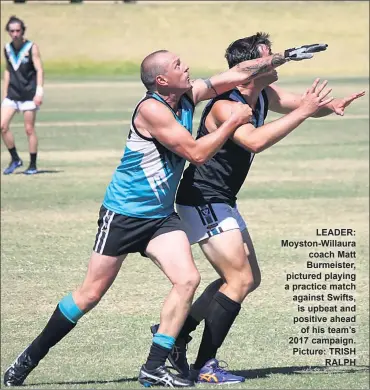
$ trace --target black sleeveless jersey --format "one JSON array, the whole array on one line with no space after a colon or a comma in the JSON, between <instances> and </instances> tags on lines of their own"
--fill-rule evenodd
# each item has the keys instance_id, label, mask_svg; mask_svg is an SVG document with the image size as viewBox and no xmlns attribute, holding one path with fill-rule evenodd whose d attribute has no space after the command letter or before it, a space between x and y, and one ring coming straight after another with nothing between
<instances>
[{"instance_id":1,"label":"black sleeveless jersey","mask_svg":"<svg viewBox=\"0 0 370 390\"><path fill-rule=\"evenodd\" d=\"M20 48L16 50L11 42L6 44L4 50L7 65L7 69L10 73L10 81L6 97L12 100L21 101L28 101L32 100L36 92L37 76L36 70L34 66L32 55L32 50L33 42L26 40Z\"/></svg>"},{"instance_id":2,"label":"black sleeveless jersey","mask_svg":"<svg viewBox=\"0 0 370 390\"><path fill-rule=\"evenodd\" d=\"M183 205L195 206L202 205L209 203L226 203L235 206L236 196L245 180L253 160L255 154L238 145L229 139L225 143L222 147L211 159L201 166L196 166L191 163L185 171L177 193L176 203ZM227 100L240 102L248 104L237 88L233 89L213 99L208 103L203 112L197 135L197 139L201 138L209 133L205 125L206 118L212 107L218 100ZM262 126L268 110L268 102L266 92L262 91L259 96L253 115L252 122L256 128Z\"/></svg>"}]
</instances>

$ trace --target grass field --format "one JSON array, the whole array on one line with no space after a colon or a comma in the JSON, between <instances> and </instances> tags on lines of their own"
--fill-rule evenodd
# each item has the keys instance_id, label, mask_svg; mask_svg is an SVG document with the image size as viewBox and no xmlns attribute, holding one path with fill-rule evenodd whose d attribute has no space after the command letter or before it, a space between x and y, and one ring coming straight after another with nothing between
<instances>
[{"instance_id":1,"label":"grass field","mask_svg":"<svg viewBox=\"0 0 370 390\"><path fill-rule=\"evenodd\" d=\"M368 389L369 341L369 276L368 174L369 142L368 79L334 84L335 97L366 89L367 95L348 109L344 118L334 116L308 121L282 142L256 157L253 167L239 198L239 209L247 221L254 241L262 272L262 286L243 304L243 310L218 356L229 363L231 369L244 373L249 379L239 388L262 389ZM39 168L48 172L31 177L20 175L2 176L1 220L2 226L1 310L2 314L1 351L1 373L41 330L59 300L82 281L95 235L98 210L111 175L121 156L131 111L143 92L139 82L113 82L99 83L46 83L46 100L39 114L37 131L40 138ZM158 320L163 298L171 286L148 260L136 255L130 255L113 287L94 311L82 319L76 329L61 343L54 348L27 380L28 388L46 389L137 388L136 376L150 346L149 326ZM356 367L326 368L321 357L293 357L289 348L288 336L299 336L299 328L292 325L292 317L297 311L290 294L284 291L285 273L302 270L307 253L280 248L280 239L315 239L315 228L342 227L355 229L357 233L357 292ZM216 276L198 249L193 247L194 255L202 276L202 288ZM27 146L20 115L13 127L21 157L28 163ZM189 349L190 361L194 359L202 331L197 331ZM304 84L288 83L287 88L301 92L312 80ZM1 169L8 163L8 154L2 145ZM201 112L198 108L196 115L196 126Z\"/></svg>"}]
</instances>

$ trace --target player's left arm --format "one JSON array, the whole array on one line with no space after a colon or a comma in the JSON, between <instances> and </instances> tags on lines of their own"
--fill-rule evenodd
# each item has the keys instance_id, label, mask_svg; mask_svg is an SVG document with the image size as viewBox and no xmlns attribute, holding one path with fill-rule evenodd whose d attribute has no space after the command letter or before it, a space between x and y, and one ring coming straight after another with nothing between
<instances>
[{"instance_id":1,"label":"player's left arm","mask_svg":"<svg viewBox=\"0 0 370 390\"><path fill-rule=\"evenodd\" d=\"M299 105L302 97L300 95L286 91L276 85L272 84L265 89L268 98L269 106L269 110L282 114L286 114L296 109ZM315 113L312 117L321 117L329 115L334 113L343 117L345 108L351 104L355 100L365 95L365 91L353 94L344 98L333 99L331 102L324 106Z\"/></svg>"},{"instance_id":2,"label":"player's left arm","mask_svg":"<svg viewBox=\"0 0 370 390\"><path fill-rule=\"evenodd\" d=\"M34 66L36 70L37 74L37 83L36 92L34 97L33 100L37 106L41 105L43 100L44 91L43 89L44 79L44 75L43 66L42 64L40 52L38 46L35 44L33 44L32 49L32 55Z\"/></svg>"}]
</instances>

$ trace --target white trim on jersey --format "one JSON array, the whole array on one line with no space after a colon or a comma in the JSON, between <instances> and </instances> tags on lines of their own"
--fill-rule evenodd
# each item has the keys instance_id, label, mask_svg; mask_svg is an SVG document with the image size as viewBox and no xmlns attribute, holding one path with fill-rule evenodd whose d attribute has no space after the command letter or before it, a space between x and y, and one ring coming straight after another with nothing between
<instances>
[{"instance_id":1,"label":"white trim on jersey","mask_svg":"<svg viewBox=\"0 0 370 390\"><path fill-rule=\"evenodd\" d=\"M5 44L5 49L8 55L9 61L11 64L14 70L17 71L21 65L22 61L33 45L33 42L29 41L21 48L18 54L19 55L16 55L10 43Z\"/></svg>"}]
</instances>

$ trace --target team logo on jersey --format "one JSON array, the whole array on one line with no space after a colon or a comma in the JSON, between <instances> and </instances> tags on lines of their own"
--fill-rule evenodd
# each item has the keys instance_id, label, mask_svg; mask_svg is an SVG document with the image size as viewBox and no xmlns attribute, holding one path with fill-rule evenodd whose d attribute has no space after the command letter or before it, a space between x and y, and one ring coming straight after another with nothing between
<instances>
[{"instance_id":1,"label":"team logo on jersey","mask_svg":"<svg viewBox=\"0 0 370 390\"><path fill-rule=\"evenodd\" d=\"M201 208L201 212L204 217L208 217L210 215L210 211L208 207L208 206L203 207L205 208Z\"/></svg>"}]
</instances>

